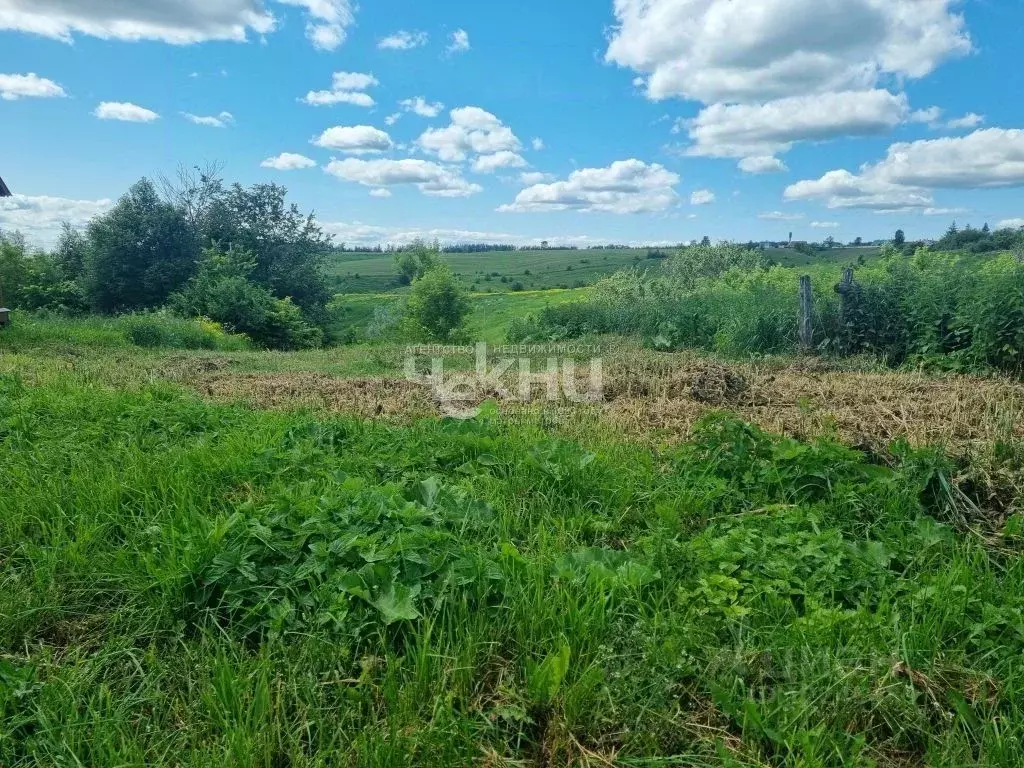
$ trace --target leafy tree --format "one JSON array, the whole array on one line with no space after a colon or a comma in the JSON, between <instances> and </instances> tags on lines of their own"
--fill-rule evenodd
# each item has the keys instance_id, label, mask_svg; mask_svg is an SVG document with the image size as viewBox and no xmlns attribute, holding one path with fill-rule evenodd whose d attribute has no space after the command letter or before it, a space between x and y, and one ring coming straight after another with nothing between
<instances>
[{"instance_id":1,"label":"leafy tree","mask_svg":"<svg viewBox=\"0 0 1024 768\"><path fill-rule=\"evenodd\" d=\"M64 279L75 281L80 279L84 271L89 244L87 239L79 229L74 228L68 223L64 221L53 255L54 262L61 272Z\"/></svg>"},{"instance_id":2,"label":"leafy tree","mask_svg":"<svg viewBox=\"0 0 1024 768\"><path fill-rule=\"evenodd\" d=\"M456 341L464 330L465 322L471 311L471 306L468 292L449 267L439 263L414 282L406 309L407 318L418 335L437 341Z\"/></svg>"},{"instance_id":3,"label":"leafy tree","mask_svg":"<svg viewBox=\"0 0 1024 768\"><path fill-rule=\"evenodd\" d=\"M249 280L266 288L277 298L291 297L311 318L322 319L330 293L323 266L331 246L330 239L318 225L313 215L303 215L296 205L286 203L287 189L275 184L257 184L247 188L236 184L214 195L200 219L204 230L203 241L206 246L217 244L223 248L235 248L250 253L256 261Z\"/></svg>"},{"instance_id":4,"label":"leafy tree","mask_svg":"<svg viewBox=\"0 0 1024 768\"><path fill-rule=\"evenodd\" d=\"M106 313L158 307L194 273L197 243L185 219L173 205L161 200L150 180L142 179L131 188L108 213L93 219L88 228L89 247L85 260L82 281L86 296L94 310Z\"/></svg>"},{"instance_id":5,"label":"leafy tree","mask_svg":"<svg viewBox=\"0 0 1024 768\"><path fill-rule=\"evenodd\" d=\"M900 229L896 231L894 239L894 244L898 247L902 247L906 243L906 239L904 231Z\"/></svg>"},{"instance_id":6,"label":"leafy tree","mask_svg":"<svg viewBox=\"0 0 1024 768\"><path fill-rule=\"evenodd\" d=\"M423 239L416 239L408 246L397 252L394 259L396 269L399 275L399 284L408 285L441 263L439 243L435 243L428 245Z\"/></svg>"},{"instance_id":7,"label":"leafy tree","mask_svg":"<svg viewBox=\"0 0 1024 768\"><path fill-rule=\"evenodd\" d=\"M826 248L831 249L835 247L836 243L834 236L829 236L825 239L824 244Z\"/></svg>"},{"instance_id":8,"label":"leafy tree","mask_svg":"<svg viewBox=\"0 0 1024 768\"><path fill-rule=\"evenodd\" d=\"M292 350L319 346L323 339L322 331L304 320L300 310L289 298L276 299L266 287L255 284L249 279L257 266L255 258L248 251L232 248L224 252L211 247L205 251L197 274L181 292L171 297L169 305L173 312L186 317L205 316L238 333L243 333L258 344L275 349Z\"/></svg>"}]
</instances>

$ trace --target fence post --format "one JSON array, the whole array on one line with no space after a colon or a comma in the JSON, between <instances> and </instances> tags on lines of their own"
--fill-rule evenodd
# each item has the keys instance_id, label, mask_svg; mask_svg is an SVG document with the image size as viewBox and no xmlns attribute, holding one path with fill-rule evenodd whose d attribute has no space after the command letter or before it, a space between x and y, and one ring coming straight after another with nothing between
<instances>
[{"instance_id":1,"label":"fence post","mask_svg":"<svg viewBox=\"0 0 1024 768\"><path fill-rule=\"evenodd\" d=\"M805 275L800 278L800 325L799 332L802 351L806 354L810 354L813 350L813 327L812 323L813 301L811 278Z\"/></svg>"}]
</instances>

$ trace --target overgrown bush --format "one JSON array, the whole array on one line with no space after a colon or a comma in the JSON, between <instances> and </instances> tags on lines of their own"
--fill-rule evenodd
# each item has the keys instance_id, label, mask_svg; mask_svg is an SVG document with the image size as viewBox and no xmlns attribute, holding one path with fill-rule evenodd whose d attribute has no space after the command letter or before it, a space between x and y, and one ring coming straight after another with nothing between
<instances>
[{"instance_id":1,"label":"overgrown bush","mask_svg":"<svg viewBox=\"0 0 1024 768\"><path fill-rule=\"evenodd\" d=\"M412 290L406 306L406 320L410 330L415 336L433 341L460 341L465 333L465 323L471 311L469 293L447 265L440 264L434 267L413 283Z\"/></svg>"},{"instance_id":2,"label":"overgrown bush","mask_svg":"<svg viewBox=\"0 0 1024 768\"><path fill-rule=\"evenodd\" d=\"M277 299L264 287L251 282L249 278L256 266L254 258L249 252L232 248L224 252L212 247L206 250L197 274L181 292L171 297L169 307L178 314L187 317L208 317L224 325L234 332L243 333L259 345L275 349L290 350L318 347L322 342L323 335L321 330L305 321L299 308L289 298Z\"/></svg>"}]
</instances>

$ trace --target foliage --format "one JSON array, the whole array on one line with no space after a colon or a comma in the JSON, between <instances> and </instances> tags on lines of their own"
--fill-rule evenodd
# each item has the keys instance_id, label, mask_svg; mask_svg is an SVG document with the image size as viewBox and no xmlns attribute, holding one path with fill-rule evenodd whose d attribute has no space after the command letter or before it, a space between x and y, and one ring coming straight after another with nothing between
<instances>
[{"instance_id":1,"label":"foliage","mask_svg":"<svg viewBox=\"0 0 1024 768\"><path fill-rule=\"evenodd\" d=\"M440 245L436 242L429 245L423 240L417 239L409 246L402 249L395 254L394 259L395 268L398 274L398 281L400 285L409 285L440 264Z\"/></svg>"},{"instance_id":2,"label":"foliage","mask_svg":"<svg viewBox=\"0 0 1024 768\"><path fill-rule=\"evenodd\" d=\"M465 328L465 324L472 308L468 292L448 266L442 264L432 268L414 282L406 307L406 317L415 334L434 341L457 341Z\"/></svg>"},{"instance_id":3,"label":"foliage","mask_svg":"<svg viewBox=\"0 0 1024 768\"><path fill-rule=\"evenodd\" d=\"M109 212L93 219L88 226L89 245L84 265L83 288L92 308L99 313L112 313L159 307L194 274L197 242L181 212L160 198L151 182L144 178L135 184Z\"/></svg>"},{"instance_id":4,"label":"foliage","mask_svg":"<svg viewBox=\"0 0 1024 768\"><path fill-rule=\"evenodd\" d=\"M261 346L285 350L309 348L319 346L323 339L322 331L306 322L299 308L288 299L276 299L267 288L252 282L251 276L257 268L256 259L246 251L232 247L225 252L212 247L205 251L197 274L182 291L170 298L169 307L178 314L187 317L208 317L236 332L244 334Z\"/></svg>"}]
</instances>

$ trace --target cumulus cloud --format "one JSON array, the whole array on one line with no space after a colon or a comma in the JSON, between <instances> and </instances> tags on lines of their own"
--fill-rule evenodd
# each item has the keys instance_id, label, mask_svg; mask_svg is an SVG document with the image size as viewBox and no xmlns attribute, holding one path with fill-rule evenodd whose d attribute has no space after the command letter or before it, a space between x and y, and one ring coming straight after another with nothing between
<instances>
[{"instance_id":1,"label":"cumulus cloud","mask_svg":"<svg viewBox=\"0 0 1024 768\"><path fill-rule=\"evenodd\" d=\"M374 99L364 91L380 84L377 78L371 74L365 73L345 72L341 71L333 73L332 80L332 86L331 90L310 91L301 99L304 103L314 106L328 106L343 103L369 108L375 105Z\"/></svg>"},{"instance_id":2,"label":"cumulus cloud","mask_svg":"<svg viewBox=\"0 0 1024 768\"><path fill-rule=\"evenodd\" d=\"M499 169L508 168L520 168L529 165L522 156L514 152L508 151L502 151L495 153L477 157L472 166L473 171L479 173L493 173Z\"/></svg>"},{"instance_id":3,"label":"cumulus cloud","mask_svg":"<svg viewBox=\"0 0 1024 768\"><path fill-rule=\"evenodd\" d=\"M984 116L979 115L975 113L968 113L962 117L948 121L947 127L951 129L972 129L984 124L985 120Z\"/></svg>"},{"instance_id":4,"label":"cumulus cloud","mask_svg":"<svg viewBox=\"0 0 1024 768\"><path fill-rule=\"evenodd\" d=\"M401 30L380 40L379 39L377 47L383 50L408 50L420 47L426 45L429 39L428 33L422 31L412 32Z\"/></svg>"},{"instance_id":5,"label":"cumulus cloud","mask_svg":"<svg viewBox=\"0 0 1024 768\"><path fill-rule=\"evenodd\" d=\"M704 189L693 191L690 200L691 205L699 206L711 204L716 201L716 194L710 190Z\"/></svg>"},{"instance_id":6,"label":"cumulus cloud","mask_svg":"<svg viewBox=\"0 0 1024 768\"><path fill-rule=\"evenodd\" d=\"M833 222L814 221L810 223L810 227L817 229L835 229L840 227L839 223Z\"/></svg>"},{"instance_id":7,"label":"cumulus cloud","mask_svg":"<svg viewBox=\"0 0 1024 768\"><path fill-rule=\"evenodd\" d=\"M770 155L763 156L752 156L741 159L737 166L742 172L755 175L762 174L786 172L788 168L782 160Z\"/></svg>"},{"instance_id":8,"label":"cumulus cloud","mask_svg":"<svg viewBox=\"0 0 1024 768\"><path fill-rule=\"evenodd\" d=\"M803 214L795 213L786 213L777 211L760 213L757 218L765 220L790 221L795 221L803 219Z\"/></svg>"},{"instance_id":9,"label":"cumulus cloud","mask_svg":"<svg viewBox=\"0 0 1024 768\"><path fill-rule=\"evenodd\" d=\"M541 151L545 149L545 145L544 140L538 137L532 138L531 145L534 151Z\"/></svg>"},{"instance_id":10,"label":"cumulus cloud","mask_svg":"<svg viewBox=\"0 0 1024 768\"><path fill-rule=\"evenodd\" d=\"M383 152L392 148L393 142L387 133L375 127L364 125L356 126L337 126L327 129L319 136L311 140L314 145L325 148L338 150L351 154L366 154Z\"/></svg>"},{"instance_id":11,"label":"cumulus cloud","mask_svg":"<svg viewBox=\"0 0 1024 768\"><path fill-rule=\"evenodd\" d=\"M389 189L385 188L375 188L369 192L371 197L384 199L392 197L392 193Z\"/></svg>"},{"instance_id":12,"label":"cumulus cloud","mask_svg":"<svg viewBox=\"0 0 1024 768\"><path fill-rule=\"evenodd\" d=\"M398 185L415 185L424 195L442 197L466 197L482 191L482 187L465 180L457 169L420 159L388 159L366 160L349 158L342 160L331 160L325 168L326 172L341 179L376 188L385 188Z\"/></svg>"},{"instance_id":13,"label":"cumulus cloud","mask_svg":"<svg viewBox=\"0 0 1024 768\"><path fill-rule=\"evenodd\" d=\"M648 97L655 100L678 97L710 103L761 101L803 94L870 89L886 76L922 78L948 59L971 51L963 17L953 12L954 0L760 0L756 3L727 0L614 0L616 21L605 60L639 72Z\"/></svg>"},{"instance_id":14,"label":"cumulus cloud","mask_svg":"<svg viewBox=\"0 0 1024 768\"><path fill-rule=\"evenodd\" d=\"M26 74L0 74L0 100L13 101L22 98L53 98L66 96L64 89L54 81L41 77L34 73Z\"/></svg>"},{"instance_id":15,"label":"cumulus cloud","mask_svg":"<svg viewBox=\"0 0 1024 768\"><path fill-rule=\"evenodd\" d=\"M1012 218L1008 219L1005 219L999 222L997 226L1001 229L1017 229L1024 228L1024 218Z\"/></svg>"},{"instance_id":16,"label":"cumulus cloud","mask_svg":"<svg viewBox=\"0 0 1024 768\"><path fill-rule=\"evenodd\" d=\"M412 113L422 117L431 118L437 117L444 108L444 104L440 102L429 103L422 95L414 98L403 100L400 104L404 111Z\"/></svg>"},{"instance_id":17,"label":"cumulus cloud","mask_svg":"<svg viewBox=\"0 0 1024 768\"><path fill-rule=\"evenodd\" d=\"M449 36L449 44L446 50L448 54L453 54L468 51L471 47L469 35L464 29L458 29Z\"/></svg>"},{"instance_id":18,"label":"cumulus cloud","mask_svg":"<svg viewBox=\"0 0 1024 768\"><path fill-rule=\"evenodd\" d=\"M217 128L225 128L234 123L234 117L230 112L222 111L218 115L210 116L200 116L190 113L183 113L184 117L191 122L198 125Z\"/></svg>"},{"instance_id":19,"label":"cumulus cloud","mask_svg":"<svg viewBox=\"0 0 1024 768\"><path fill-rule=\"evenodd\" d=\"M128 41L153 40L182 45L214 40L246 41L251 32L261 36L275 30L278 21L260 0L76 0L0 0L0 30L10 30L39 35L71 43L75 34ZM351 0L277 0L276 4L298 7L305 11L307 36L316 48L333 50L344 42L347 28L355 22Z\"/></svg>"},{"instance_id":20,"label":"cumulus cloud","mask_svg":"<svg viewBox=\"0 0 1024 768\"><path fill-rule=\"evenodd\" d=\"M785 192L786 199L814 199L823 201L831 208L859 207L883 210L922 209L935 207L929 189L973 189L1024 186L1024 131L993 128L976 131L964 137L949 137L890 145L886 158L875 164L862 167L858 175L842 169L831 171L816 180L805 180L791 186Z\"/></svg>"},{"instance_id":21,"label":"cumulus cloud","mask_svg":"<svg viewBox=\"0 0 1024 768\"><path fill-rule=\"evenodd\" d=\"M105 120L114 120L130 122L151 122L159 119L159 114L153 111L128 102L101 102L93 112L95 117Z\"/></svg>"},{"instance_id":22,"label":"cumulus cloud","mask_svg":"<svg viewBox=\"0 0 1024 768\"><path fill-rule=\"evenodd\" d=\"M590 168L574 171L567 180L546 184L536 184L521 191L512 204L499 207L499 212L539 212L572 210L624 214L662 211L678 203L679 197L674 188L681 180L678 175L657 164L648 164L635 159L614 162L608 168Z\"/></svg>"},{"instance_id":23,"label":"cumulus cloud","mask_svg":"<svg viewBox=\"0 0 1024 768\"><path fill-rule=\"evenodd\" d=\"M471 155L493 154L500 152L519 152L522 146L515 134L494 115L478 107L471 106L454 109L450 114L451 122L449 126L439 129L429 129L418 138L416 143L421 149L437 155L440 159L450 162L461 162Z\"/></svg>"},{"instance_id":24,"label":"cumulus cloud","mask_svg":"<svg viewBox=\"0 0 1024 768\"><path fill-rule=\"evenodd\" d=\"M261 162L261 167L284 171L298 170L315 167L317 162L303 155L295 153L285 152L277 156L268 158Z\"/></svg>"},{"instance_id":25,"label":"cumulus cloud","mask_svg":"<svg viewBox=\"0 0 1024 768\"><path fill-rule=\"evenodd\" d=\"M796 96L759 104L716 104L702 110L688 125L689 136L694 143L686 150L689 155L710 157L769 158L779 152L787 151L798 141L825 141L843 136L884 135L906 120L910 112L906 96L893 94L883 90L867 90Z\"/></svg>"},{"instance_id":26,"label":"cumulus cloud","mask_svg":"<svg viewBox=\"0 0 1024 768\"><path fill-rule=\"evenodd\" d=\"M522 184L528 186L554 181L556 177L552 174L541 172L524 172L520 174L519 180Z\"/></svg>"},{"instance_id":27,"label":"cumulus cloud","mask_svg":"<svg viewBox=\"0 0 1024 768\"><path fill-rule=\"evenodd\" d=\"M91 200L79 200L48 196L29 196L16 194L12 197L0 198L0 230L21 232L31 244L41 247L52 247L60 232L62 223L66 221L74 227L84 227L92 217L105 213L114 203L110 199Z\"/></svg>"}]
</instances>

